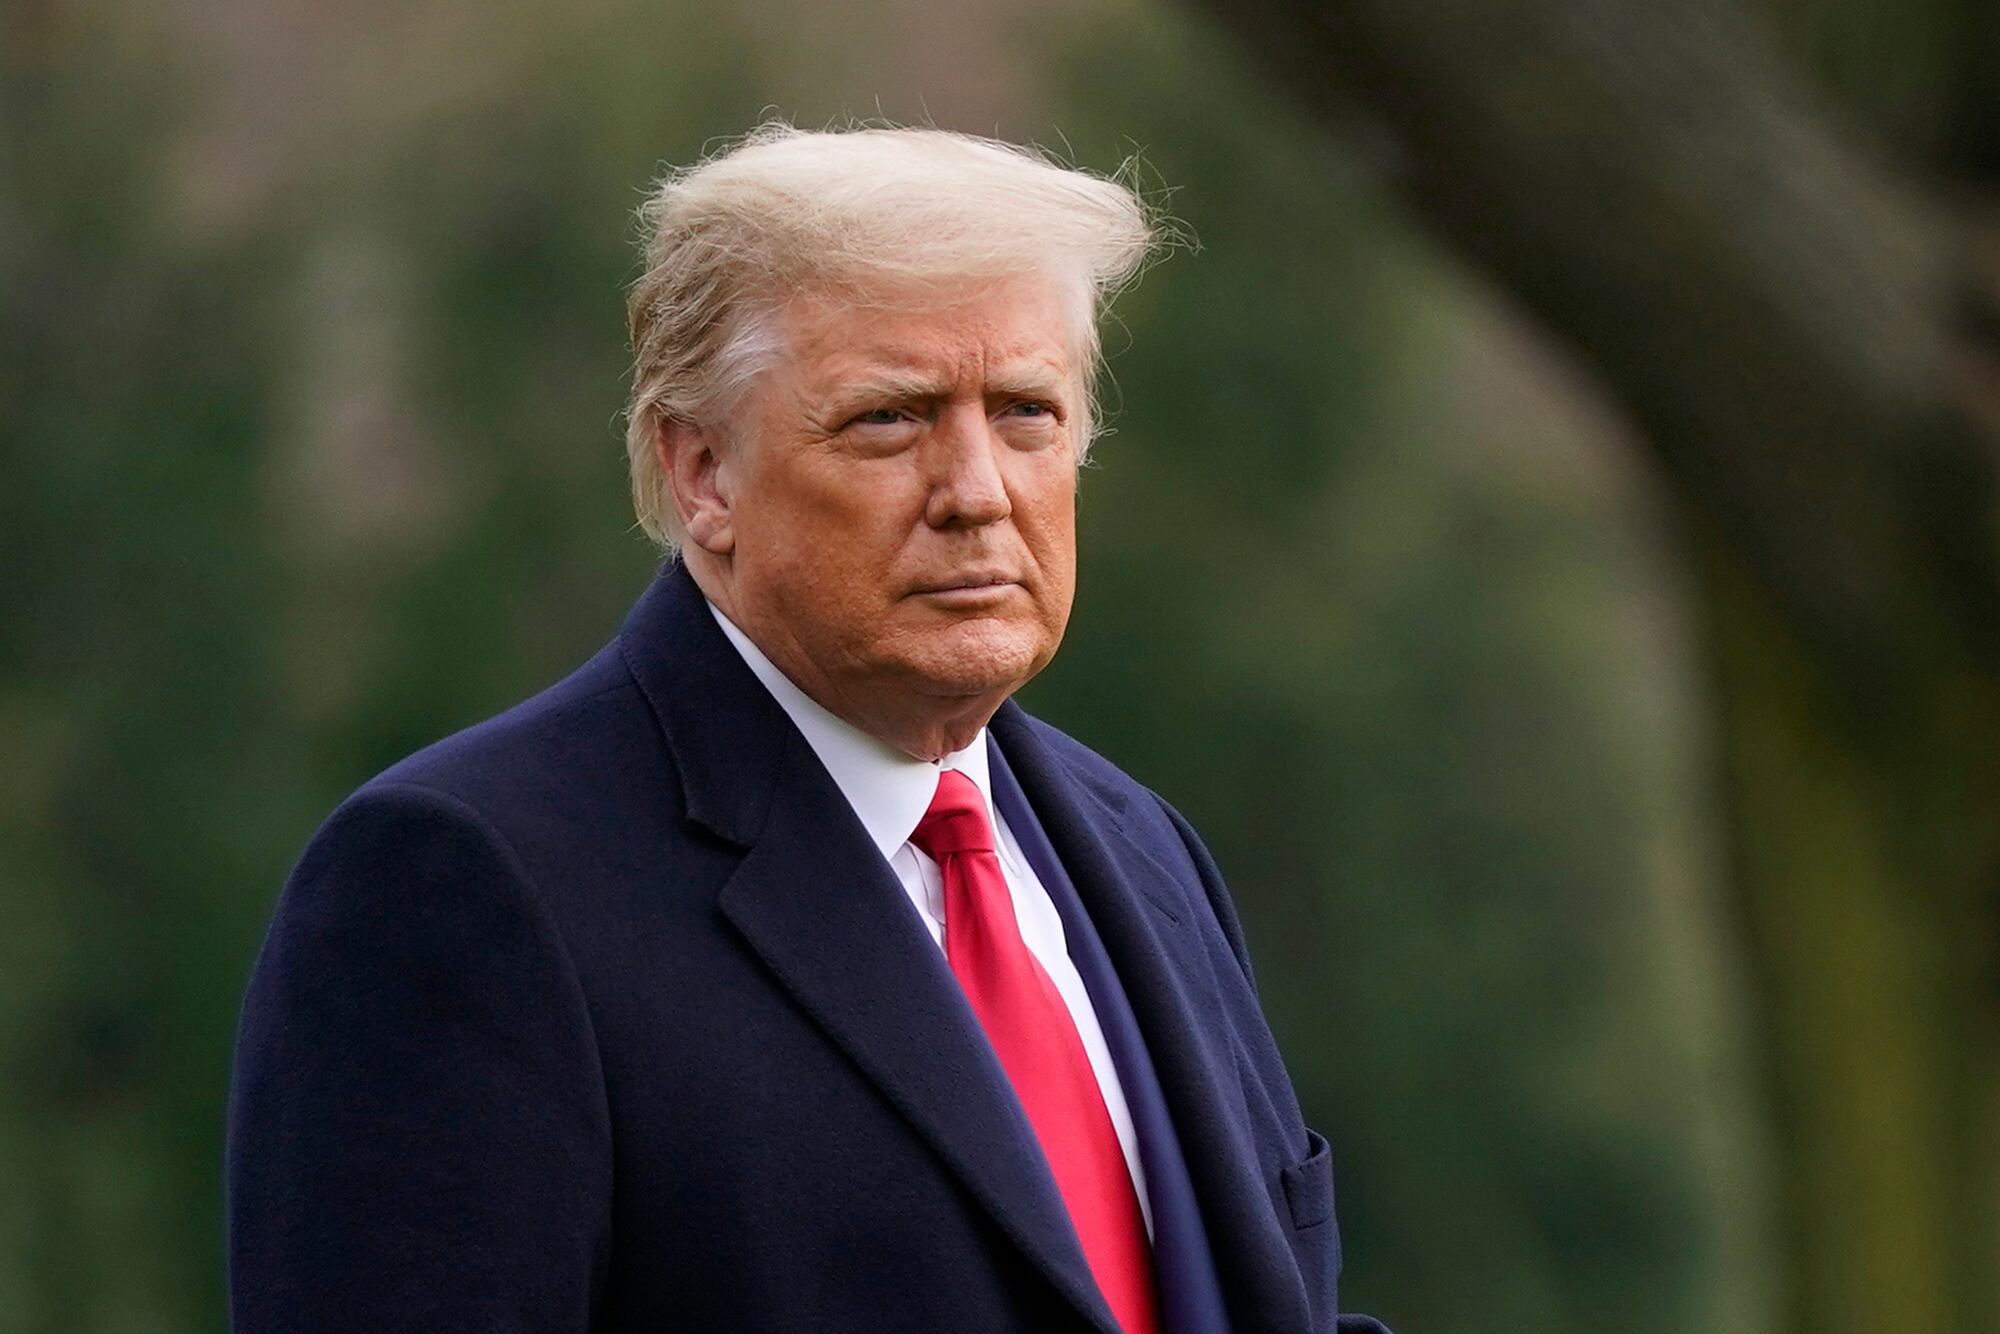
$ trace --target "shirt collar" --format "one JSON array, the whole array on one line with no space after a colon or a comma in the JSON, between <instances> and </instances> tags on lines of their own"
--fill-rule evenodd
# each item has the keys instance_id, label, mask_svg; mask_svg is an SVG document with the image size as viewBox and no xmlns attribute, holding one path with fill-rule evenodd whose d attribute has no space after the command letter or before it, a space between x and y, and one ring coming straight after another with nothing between
<instances>
[{"instance_id":1,"label":"shirt collar","mask_svg":"<svg viewBox=\"0 0 2000 1334\"><path fill-rule=\"evenodd\" d=\"M964 748L935 762L918 760L865 733L821 706L789 679L712 601L708 607L727 639L803 735L886 860L892 859L908 840L932 802L942 770L957 769L972 779L982 795L990 828L999 828L992 800L985 727Z\"/></svg>"}]
</instances>

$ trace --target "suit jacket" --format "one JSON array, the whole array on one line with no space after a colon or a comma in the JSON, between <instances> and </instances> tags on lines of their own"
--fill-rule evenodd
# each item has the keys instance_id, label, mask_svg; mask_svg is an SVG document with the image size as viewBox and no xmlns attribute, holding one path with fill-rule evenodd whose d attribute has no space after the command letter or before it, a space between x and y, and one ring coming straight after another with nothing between
<instances>
[{"instance_id":1,"label":"suit jacket","mask_svg":"<svg viewBox=\"0 0 2000 1334\"><path fill-rule=\"evenodd\" d=\"M227 1162L232 1308L238 1330L781 1331L1115 1331L1026 1121L943 957L817 757L722 636L686 571L670 566L639 601L619 637L568 678L510 711L413 755L362 786L319 829L285 888L244 1001ZM1334 1315L1339 1255L1327 1144L1308 1129L1259 1007L1239 925L1216 869L1190 827L1164 802L1091 751L1008 703L989 732L1094 925L1141 1030L1187 1164L1232 1324L1239 1333L1376 1329Z\"/></svg>"}]
</instances>

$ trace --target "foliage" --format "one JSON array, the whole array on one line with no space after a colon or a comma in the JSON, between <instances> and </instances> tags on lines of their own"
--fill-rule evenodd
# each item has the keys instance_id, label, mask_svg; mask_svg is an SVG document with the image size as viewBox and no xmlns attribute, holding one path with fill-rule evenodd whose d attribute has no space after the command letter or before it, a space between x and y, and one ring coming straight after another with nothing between
<instances>
[{"instance_id":1,"label":"foliage","mask_svg":"<svg viewBox=\"0 0 2000 1334\"><path fill-rule=\"evenodd\" d=\"M0 913L0 1311L21 1330L209 1329L221 1326L220 1141L234 1008L275 889L319 817L370 771L546 683L609 635L652 564L625 511L618 424L628 212L650 172L754 121L770 99L801 117L875 110L870 51L893 17L829 35L813 69L771 28L609 6L558 18L498 9L492 31L405 32L410 49L330 20L305 79L326 101L251 124L185 32L75 7L32 11L7 110L38 130L8 163L4 425L5 616L0 618ZM1138 141L1204 248L1172 260L1130 297L1112 339L1116 430L1084 484L1085 586L1068 645L1028 702L1155 785L1196 819L1237 886L1271 1016L1340 1165L1350 1300L1415 1330L1502 1330L1755 1330L1761 1322L1759 1152L1740 1071L1731 961L1715 927L1701 720L1647 477L1489 291L1430 252L1342 158L1174 15L1117 6L986 43L1033 42L1035 78L1003 133L1067 140L1085 163L1109 169Z\"/></svg>"}]
</instances>

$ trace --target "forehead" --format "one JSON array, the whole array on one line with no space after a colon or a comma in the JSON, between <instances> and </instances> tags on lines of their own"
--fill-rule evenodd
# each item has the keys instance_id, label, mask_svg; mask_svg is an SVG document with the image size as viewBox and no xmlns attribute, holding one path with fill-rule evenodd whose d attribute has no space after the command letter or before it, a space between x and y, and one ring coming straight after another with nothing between
<instances>
[{"instance_id":1,"label":"forehead","mask_svg":"<svg viewBox=\"0 0 2000 1334\"><path fill-rule=\"evenodd\" d=\"M1071 374L1075 361L1066 306L1055 283L1040 278L1016 278L948 287L801 294L786 306L782 320L791 367L811 385L889 372L958 378L975 373L1035 374L1063 378Z\"/></svg>"}]
</instances>

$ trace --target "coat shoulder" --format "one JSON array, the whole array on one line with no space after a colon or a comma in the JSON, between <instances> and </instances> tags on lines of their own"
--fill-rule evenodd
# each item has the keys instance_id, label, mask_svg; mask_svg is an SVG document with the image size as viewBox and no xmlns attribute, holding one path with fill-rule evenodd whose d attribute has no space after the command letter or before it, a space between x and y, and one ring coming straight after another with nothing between
<instances>
[{"instance_id":1,"label":"coat shoulder","mask_svg":"<svg viewBox=\"0 0 2000 1334\"><path fill-rule=\"evenodd\" d=\"M350 800L390 787L423 787L457 800L501 828L567 792L573 796L617 787L620 778L637 778L636 769L657 764L659 751L650 710L614 643L596 654L568 676L506 710L425 745L365 781Z\"/></svg>"},{"instance_id":2,"label":"coat shoulder","mask_svg":"<svg viewBox=\"0 0 2000 1334\"><path fill-rule=\"evenodd\" d=\"M1110 809L1124 828L1162 867L1172 870L1192 901L1202 903L1220 931L1235 962L1255 993L1255 977L1239 915L1217 864L1192 824L1166 798L1137 780L1095 750L1048 723L1023 713L1032 734L1080 783Z\"/></svg>"},{"instance_id":3,"label":"coat shoulder","mask_svg":"<svg viewBox=\"0 0 2000 1334\"><path fill-rule=\"evenodd\" d=\"M356 812L417 807L470 825L509 857L536 897L565 922L597 900L604 878L645 858L675 874L685 871L686 839L677 839L685 804L679 772L661 739L658 721L614 642L568 676L506 710L424 746L365 781L324 822L307 850L337 838Z\"/></svg>"},{"instance_id":4,"label":"coat shoulder","mask_svg":"<svg viewBox=\"0 0 2000 1334\"><path fill-rule=\"evenodd\" d=\"M1022 716L1033 736L1079 784L1118 817L1128 833L1143 840L1156 855L1163 850L1192 873L1199 873L1185 845L1193 830L1165 798L1094 749L1051 724L1024 712Z\"/></svg>"},{"instance_id":5,"label":"coat shoulder","mask_svg":"<svg viewBox=\"0 0 2000 1334\"><path fill-rule=\"evenodd\" d=\"M1023 710L1020 715L1034 739L1054 757L1074 779L1115 809L1122 810L1136 804L1149 804L1158 800L1158 796L1100 753L1057 727Z\"/></svg>"}]
</instances>

